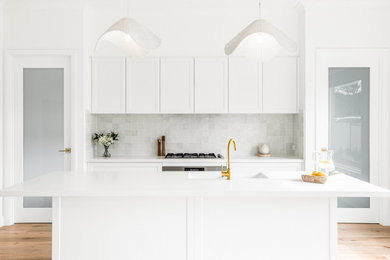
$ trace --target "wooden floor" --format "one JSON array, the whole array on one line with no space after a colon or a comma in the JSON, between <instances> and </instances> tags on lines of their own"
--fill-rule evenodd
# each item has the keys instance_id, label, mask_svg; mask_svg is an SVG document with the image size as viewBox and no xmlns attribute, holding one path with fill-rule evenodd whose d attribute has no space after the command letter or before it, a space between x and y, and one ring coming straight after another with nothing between
<instances>
[{"instance_id":1,"label":"wooden floor","mask_svg":"<svg viewBox=\"0 0 390 260\"><path fill-rule=\"evenodd\" d=\"M339 224L339 245L338 249L339 253L339 260L376 260L380 259L385 260L390 260L390 227L385 227L375 224Z\"/></svg>"},{"instance_id":2,"label":"wooden floor","mask_svg":"<svg viewBox=\"0 0 390 260\"><path fill-rule=\"evenodd\" d=\"M8 226L0 228L0 260L47 260L51 259L51 224L15 224L17 225Z\"/></svg>"},{"instance_id":3,"label":"wooden floor","mask_svg":"<svg viewBox=\"0 0 390 260\"><path fill-rule=\"evenodd\" d=\"M339 260L390 260L390 227L384 227L374 224L339 224ZM0 228L0 260L46 260L51 259L51 224L16 224L16 225Z\"/></svg>"}]
</instances>

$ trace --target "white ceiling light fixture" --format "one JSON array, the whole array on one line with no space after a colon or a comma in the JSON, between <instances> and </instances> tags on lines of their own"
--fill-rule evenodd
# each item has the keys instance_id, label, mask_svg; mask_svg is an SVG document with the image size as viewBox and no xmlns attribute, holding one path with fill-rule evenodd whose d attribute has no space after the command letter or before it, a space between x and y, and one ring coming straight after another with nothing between
<instances>
[{"instance_id":1,"label":"white ceiling light fixture","mask_svg":"<svg viewBox=\"0 0 390 260\"><path fill-rule=\"evenodd\" d=\"M255 20L247 26L225 45L225 54L229 55L235 52L238 54L263 61L267 61L273 58L280 51L281 47L289 52L296 52L297 48L297 44L276 27L265 20L261 18L261 3L259 3L259 19Z\"/></svg>"},{"instance_id":2,"label":"white ceiling light fixture","mask_svg":"<svg viewBox=\"0 0 390 260\"><path fill-rule=\"evenodd\" d=\"M135 20L129 17L129 2L127 1L127 17L123 18L119 20L106 30L99 38L95 47L95 52L99 47L100 43L103 41L108 41L110 42L122 50L127 56L131 57L138 56L142 56L146 55L149 51L158 48L161 44L161 39L157 36L150 30L146 27L139 23Z\"/></svg>"}]
</instances>

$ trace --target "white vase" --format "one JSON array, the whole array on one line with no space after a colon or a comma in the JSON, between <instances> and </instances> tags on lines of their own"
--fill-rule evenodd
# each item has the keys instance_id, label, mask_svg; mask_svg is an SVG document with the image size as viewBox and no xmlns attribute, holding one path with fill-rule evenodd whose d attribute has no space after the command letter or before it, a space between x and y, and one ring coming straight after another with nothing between
<instances>
[{"instance_id":1,"label":"white vase","mask_svg":"<svg viewBox=\"0 0 390 260\"><path fill-rule=\"evenodd\" d=\"M270 149L268 145L266 144L261 144L260 146L259 144L258 150L260 154L268 154L270 153Z\"/></svg>"}]
</instances>

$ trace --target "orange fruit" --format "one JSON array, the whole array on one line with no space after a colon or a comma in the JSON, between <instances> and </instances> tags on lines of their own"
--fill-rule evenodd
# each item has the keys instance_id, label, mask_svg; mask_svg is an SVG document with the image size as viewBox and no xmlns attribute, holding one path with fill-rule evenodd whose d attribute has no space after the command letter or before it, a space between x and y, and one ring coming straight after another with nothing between
<instances>
[{"instance_id":1,"label":"orange fruit","mask_svg":"<svg viewBox=\"0 0 390 260\"><path fill-rule=\"evenodd\" d=\"M312 174L314 176L326 177L326 174L322 173L323 172L313 171Z\"/></svg>"}]
</instances>

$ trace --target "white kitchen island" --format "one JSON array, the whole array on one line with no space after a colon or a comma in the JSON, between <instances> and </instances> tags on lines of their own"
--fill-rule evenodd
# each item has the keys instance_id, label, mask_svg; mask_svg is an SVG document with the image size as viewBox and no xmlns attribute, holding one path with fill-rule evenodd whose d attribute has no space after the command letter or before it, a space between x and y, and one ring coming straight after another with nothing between
<instances>
[{"instance_id":1,"label":"white kitchen island","mask_svg":"<svg viewBox=\"0 0 390 260\"><path fill-rule=\"evenodd\" d=\"M267 172L250 176L246 174L228 181L206 173L194 173L158 174L147 170L143 172L62 172L49 174L6 189L0 192L0 196L53 196L53 260L105 260L109 259L122 260L287 260L335 260L337 256L337 242L336 199L341 196L356 197L368 196L373 197L390 197L389 191L341 174L330 178L326 184L302 183L299 172Z\"/></svg>"}]
</instances>

